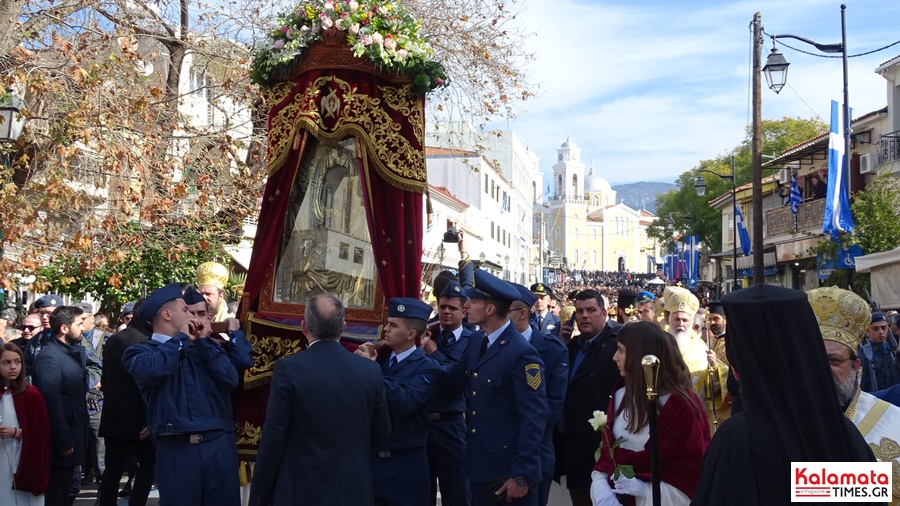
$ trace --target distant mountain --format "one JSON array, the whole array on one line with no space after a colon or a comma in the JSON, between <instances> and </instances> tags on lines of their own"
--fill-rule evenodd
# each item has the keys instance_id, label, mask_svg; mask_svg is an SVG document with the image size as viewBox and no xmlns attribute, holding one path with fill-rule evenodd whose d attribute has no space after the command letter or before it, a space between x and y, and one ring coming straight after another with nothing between
<instances>
[{"instance_id":1,"label":"distant mountain","mask_svg":"<svg viewBox=\"0 0 900 506\"><path fill-rule=\"evenodd\" d=\"M639 182L612 186L612 189L617 192L617 200L624 203L630 207L637 210L644 209L655 214L656 210L656 196L669 190L676 188L676 184L659 182Z\"/></svg>"}]
</instances>

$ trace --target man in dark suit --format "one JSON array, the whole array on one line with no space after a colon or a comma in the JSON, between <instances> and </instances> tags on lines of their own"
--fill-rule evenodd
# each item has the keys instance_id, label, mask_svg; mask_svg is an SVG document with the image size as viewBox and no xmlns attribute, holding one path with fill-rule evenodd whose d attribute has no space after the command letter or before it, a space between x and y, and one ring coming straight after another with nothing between
<instances>
[{"instance_id":1,"label":"man in dark suit","mask_svg":"<svg viewBox=\"0 0 900 506\"><path fill-rule=\"evenodd\" d=\"M556 337L541 334L533 324L529 324L529 312L537 297L523 285L512 283L520 295L520 299L512 302L509 317L518 332L535 348L545 366L542 372L544 377L547 403L547 421L541 445L542 479L539 487L538 506L547 506L551 483L554 475L555 455L553 436L554 430L562 410L568 379L568 351L565 345Z\"/></svg>"},{"instance_id":2,"label":"man in dark suit","mask_svg":"<svg viewBox=\"0 0 900 506\"><path fill-rule=\"evenodd\" d=\"M50 331L54 338L46 341L34 361L34 384L41 392L47 405L52 445L49 485L45 496L46 506L61 506L73 504L75 497L70 491L75 467L84 461L88 434L88 417L86 400L87 382L84 348L79 345L83 331L84 314L81 308L70 306L61 306L54 310L49 319Z\"/></svg>"},{"instance_id":3,"label":"man in dark suit","mask_svg":"<svg viewBox=\"0 0 900 506\"><path fill-rule=\"evenodd\" d=\"M580 335L570 341L573 327L563 326L560 333L564 342L569 341L569 380L562 414L558 428L562 444L558 446L557 475L565 475L573 506L591 506L590 488L592 481L590 474L595 463L594 453L599 445L602 433L594 431L588 422L594 410L604 410L608 404L613 386L620 377L618 369L612 358L616 351L616 332L622 325L608 320L608 303L604 296L592 289L579 292L575 297L576 319Z\"/></svg>"},{"instance_id":4,"label":"man in dark suit","mask_svg":"<svg viewBox=\"0 0 900 506\"><path fill-rule=\"evenodd\" d=\"M338 297L323 294L313 297L307 305L301 328L310 341L308 349L278 361L274 369L267 410L251 487L250 504L254 506L289 506L299 504L311 506L361 506L373 504L372 476L370 465L370 452L373 446L386 440L391 430L381 369L378 364L347 352L338 341L344 329L344 308Z\"/></svg>"},{"instance_id":5,"label":"man in dark suit","mask_svg":"<svg viewBox=\"0 0 900 506\"><path fill-rule=\"evenodd\" d=\"M560 333L560 319L558 315L553 313L549 309L550 296L552 293L551 289L542 283L536 283L530 286L531 292L537 297L530 320L543 334L559 337Z\"/></svg>"},{"instance_id":6,"label":"man in dark suit","mask_svg":"<svg viewBox=\"0 0 900 506\"><path fill-rule=\"evenodd\" d=\"M424 506L429 494L429 474L426 450L428 413L426 407L440 376L440 365L416 345L416 341L425 334L427 321L432 311L431 305L414 298L392 298L387 301L389 315L385 324L382 351L378 354L371 343L361 345L355 354L377 361L381 365L392 432L387 441L375 447L372 453L372 466L374 501L376 506Z\"/></svg>"},{"instance_id":7,"label":"man in dark suit","mask_svg":"<svg viewBox=\"0 0 900 506\"><path fill-rule=\"evenodd\" d=\"M431 481L430 505L435 506L439 484L442 506L469 506L468 485L463 466L465 455L466 427L465 420L465 399L462 392L447 383L450 368L465 354L471 332L463 326L466 298L458 281L450 281L438 297L438 313L439 323L429 329L432 337L422 343L423 349L440 364L444 372L428 405L429 418L427 450Z\"/></svg>"},{"instance_id":8,"label":"man in dark suit","mask_svg":"<svg viewBox=\"0 0 900 506\"><path fill-rule=\"evenodd\" d=\"M99 488L99 506L114 506L118 500L117 493L120 480L128 461L129 450L133 451L138 465L136 470L132 492L129 500L130 504L145 504L154 480L154 469L156 458L156 449L150 437L146 415L146 406L133 376L126 370L121 356L128 346L148 341L153 330L145 321L135 320L129 327L111 336L103 347L103 364L102 380L105 408L101 416L99 434L106 442L106 465Z\"/></svg>"},{"instance_id":9,"label":"man in dark suit","mask_svg":"<svg viewBox=\"0 0 900 506\"><path fill-rule=\"evenodd\" d=\"M451 371L451 382L465 389L467 400L467 437L465 467L470 484L472 504L476 506L495 504L496 500L505 496L509 504L535 506L538 499L537 487L541 480L540 446L546 422L546 395L542 372L543 365L537 352L514 328L507 316L512 301L518 299L518 293L510 284L482 270L475 270L475 286L466 290L467 300L466 307L471 323L481 325L482 331L475 334L465 356L455 364Z\"/></svg>"}]
</instances>

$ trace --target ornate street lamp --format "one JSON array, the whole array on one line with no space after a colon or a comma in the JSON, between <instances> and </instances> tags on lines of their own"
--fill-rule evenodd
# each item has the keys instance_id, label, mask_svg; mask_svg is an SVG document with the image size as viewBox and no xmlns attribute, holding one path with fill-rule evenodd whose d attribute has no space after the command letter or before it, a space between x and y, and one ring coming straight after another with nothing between
<instances>
[{"instance_id":1,"label":"ornate street lamp","mask_svg":"<svg viewBox=\"0 0 900 506\"><path fill-rule=\"evenodd\" d=\"M736 188L735 165L734 155L730 158L732 163L730 176L720 174L716 172L706 169L700 169L694 186L698 196L702 197L705 193L706 189L706 184L704 179L699 173L708 173L713 174L724 180L730 180L732 184L732 191L733 243L732 268L733 270L733 285L732 290L736 289L738 285L737 256L737 241L738 237L736 225Z\"/></svg>"},{"instance_id":2,"label":"ornate street lamp","mask_svg":"<svg viewBox=\"0 0 900 506\"><path fill-rule=\"evenodd\" d=\"M25 105L24 100L12 94L13 90L9 87L0 98L0 126L0 142L8 142L15 143L21 135L24 129L25 119L21 112Z\"/></svg>"},{"instance_id":3,"label":"ornate street lamp","mask_svg":"<svg viewBox=\"0 0 900 506\"><path fill-rule=\"evenodd\" d=\"M786 83L788 66L790 65L785 58L778 50L773 39L773 47L762 70L767 80L768 87L778 94Z\"/></svg>"}]
</instances>

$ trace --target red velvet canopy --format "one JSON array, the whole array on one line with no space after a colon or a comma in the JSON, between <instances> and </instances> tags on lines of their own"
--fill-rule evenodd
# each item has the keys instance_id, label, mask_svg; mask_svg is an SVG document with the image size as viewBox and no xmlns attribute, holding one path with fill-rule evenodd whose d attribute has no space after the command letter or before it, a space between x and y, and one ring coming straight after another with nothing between
<instances>
[{"instance_id":1,"label":"red velvet canopy","mask_svg":"<svg viewBox=\"0 0 900 506\"><path fill-rule=\"evenodd\" d=\"M244 388L235 397L235 413L239 450L244 459L252 460L258 444L268 393L268 382L275 360L306 348L306 341L299 331L300 305L296 306L296 314L259 314L261 297L272 296L263 293L276 268L291 191L307 151L314 140L328 145L354 137L366 219L381 291L384 297L419 297L423 230L422 195L426 188L424 144L424 97L414 95L406 79L377 72L369 62L353 57L347 44L333 34L326 34L325 41L308 49L294 70L269 92L269 103L267 168L270 175L265 188L241 309L249 340L253 346L256 365L244 374ZM348 323L354 321L348 310Z\"/></svg>"}]
</instances>

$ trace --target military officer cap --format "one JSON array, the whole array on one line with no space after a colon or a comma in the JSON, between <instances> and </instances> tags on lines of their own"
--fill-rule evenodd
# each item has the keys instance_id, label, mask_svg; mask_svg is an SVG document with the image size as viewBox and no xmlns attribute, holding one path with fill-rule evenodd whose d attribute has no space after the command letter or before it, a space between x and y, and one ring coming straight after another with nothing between
<instances>
[{"instance_id":1,"label":"military officer cap","mask_svg":"<svg viewBox=\"0 0 900 506\"><path fill-rule=\"evenodd\" d=\"M723 305L717 301L713 301L715 302L710 302L707 309L710 314L718 314L722 316L726 316Z\"/></svg>"},{"instance_id":2,"label":"military officer cap","mask_svg":"<svg viewBox=\"0 0 900 506\"><path fill-rule=\"evenodd\" d=\"M93 314L93 305L87 302L81 302L76 304L75 305L75 306L80 308L85 312L83 313L88 313Z\"/></svg>"},{"instance_id":3,"label":"military officer cap","mask_svg":"<svg viewBox=\"0 0 900 506\"><path fill-rule=\"evenodd\" d=\"M125 303L122 307L121 313L123 317L124 316L133 313L135 308L136 302L132 301Z\"/></svg>"},{"instance_id":4,"label":"military officer cap","mask_svg":"<svg viewBox=\"0 0 900 506\"><path fill-rule=\"evenodd\" d=\"M635 305L638 293L634 291L626 289L620 289L618 292L617 304L619 308L626 309Z\"/></svg>"},{"instance_id":5,"label":"military officer cap","mask_svg":"<svg viewBox=\"0 0 900 506\"><path fill-rule=\"evenodd\" d=\"M534 305L538 298L535 294L523 285L515 283L509 283L518 291L519 295L518 299L524 303L529 307Z\"/></svg>"},{"instance_id":6,"label":"military officer cap","mask_svg":"<svg viewBox=\"0 0 900 506\"><path fill-rule=\"evenodd\" d=\"M474 273L475 283L474 287L466 289L466 294L469 298L476 299L491 299L508 304L519 299L519 292L509 283L500 279L486 271L478 268Z\"/></svg>"},{"instance_id":7,"label":"military officer cap","mask_svg":"<svg viewBox=\"0 0 900 506\"><path fill-rule=\"evenodd\" d=\"M443 297L452 298L454 297L466 299L467 297L464 292L461 286L458 282L454 280L450 280L447 284L443 291L439 295L439 297Z\"/></svg>"},{"instance_id":8,"label":"military officer cap","mask_svg":"<svg viewBox=\"0 0 900 506\"><path fill-rule=\"evenodd\" d=\"M172 300L183 298L182 289L180 283L171 283L152 292L148 298L143 303L140 307L137 316L139 320L146 321L152 321L161 307L166 303Z\"/></svg>"},{"instance_id":9,"label":"military officer cap","mask_svg":"<svg viewBox=\"0 0 900 506\"><path fill-rule=\"evenodd\" d=\"M187 305L191 305L206 301L202 294L199 293L194 286L188 286L185 290L183 296L184 300Z\"/></svg>"},{"instance_id":10,"label":"military officer cap","mask_svg":"<svg viewBox=\"0 0 900 506\"><path fill-rule=\"evenodd\" d=\"M543 283L536 283L530 286L530 291L537 296L552 295L552 290Z\"/></svg>"},{"instance_id":11,"label":"military officer cap","mask_svg":"<svg viewBox=\"0 0 900 506\"><path fill-rule=\"evenodd\" d=\"M392 298L388 300L389 316L396 318L408 318L419 319L427 322L431 315L432 311L432 307L428 304L418 299L412 298Z\"/></svg>"},{"instance_id":12,"label":"military officer cap","mask_svg":"<svg viewBox=\"0 0 900 506\"><path fill-rule=\"evenodd\" d=\"M57 295L53 294L47 294L37 299L34 304L34 308L37 309L48 308L46 307L55 308L60 307L64 305L62 298Z\"/></svg>"}]
</instances>

